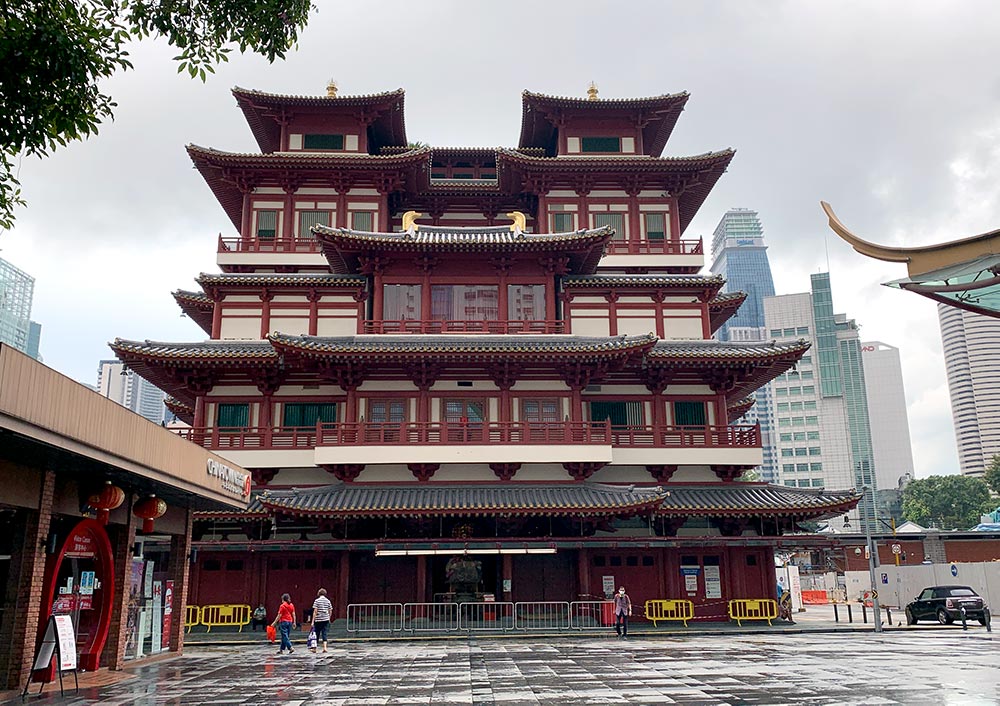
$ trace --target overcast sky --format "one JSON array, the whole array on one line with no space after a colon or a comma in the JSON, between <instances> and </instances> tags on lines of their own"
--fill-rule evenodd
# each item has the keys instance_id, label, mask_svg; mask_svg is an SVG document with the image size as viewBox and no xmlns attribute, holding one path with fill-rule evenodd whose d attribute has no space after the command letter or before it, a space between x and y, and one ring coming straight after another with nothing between
<instances>
[{"instance_id":1,"label":"overcast sky","mask_svg":"<svg viewBox=\"0 0 1000 706\"><path fill-rule=\"evenodd\" d=\"M889 245L922 245L1000 228L1000 69L995 42L1000 34L1000 4L993 2L637 2L317 2L319 8L287 61L271 65L254 56L236 56L204 84L175 73L174 49L152 41L132 48L135 69L106 83L117 104L116 119L89 141L72 145L45 160L23 159L19 174L29 206L19 211L15 230L0 235L0 255L36 278L33 318L43 324L41 352L47 364L83 382L95 383L98 359L112 357L106 343L112 339L201 340L205 334L178 310L169 292L177 288L196 289L195 275L215 271L216 236L235 234L230 222L183 150L187 142L236 152L258 149L229 89L235 85L281 93L322 94L328 78L337 80L342 95L405 88L407 137L436 146L513 146L519 137L522 89L582 97L592 79L605 99L686 91L692 95L664 155L680 157L733 146L737 156L684 235L708 237L728 207L750 207L760 212L778 294L807 291L811 272L831 270L835 309L859 320L864 338L900 347L917 476L957 472L958 465L935 304L879 284L906 275L903 265L871 261L855 253L828 230L818 201L829 200L847 226L863 237Z\"/></svg>"}]
</instances>

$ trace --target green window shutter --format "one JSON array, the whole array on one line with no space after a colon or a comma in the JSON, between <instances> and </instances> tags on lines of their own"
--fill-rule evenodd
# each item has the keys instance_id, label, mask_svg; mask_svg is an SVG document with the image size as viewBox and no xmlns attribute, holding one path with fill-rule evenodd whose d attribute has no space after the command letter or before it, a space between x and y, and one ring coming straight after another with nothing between
<instances>
[{"instance_id":1,"label":"green window shutter","mask_svg":"<svg viewBox=\"0 0 1000 706\"><path fill-rule=\"evenodd\" d=\"M261 240L272 240L276 238L277 215L277 211L273 210L260 210L256 212L257 218L256 237Z\"/></svg>"},{"instance_id":2,"label":"green window shutter","mask_svg":"<svg viewBox=\"0 0 1000 706\"><path fill-rule=\"evenodd\" d=\"M340 134L305 134L303 137L303 149L329 150L344 150L344 135Z\"/></svg>"},{"instance_id":3,"label":"green window shutter","mask_svg":"<svg viewBox=\"0 0 1000 706\"><path fill-rule=\"evenodd\" d=\"M674 423L678 426L706 426L706 410L704 402L686 401L674 401Z\"/></svg>"},{"instance_id":4,"label":"green window shutter","mask_svg":"<svg viewBox=\"0 0 1000 706\"><path fill-rule=\"evenodd\" d=\"M284 405L283 412L283 426L314 426L317 422L328 423L337 422L337 405L333 403L289 403Z\"/></svg>"},{"instance_id":5,"label":"green window shutter","mask_svg":"<svg viewBox=\"0 0 1000 706\"><path fill-rule=\"evenodd\" d=\"M299 239L314 239L314 236L310 230L311 226L317 224L327 226L330 224L329 211L316 211L311 210L307 211L298 211L299 222L298 235Z\"/></svg>"},{"instance_id":6,"label":"green window shutter","mask_svg":"<svg viewBox=\"0 0 1000 706\"><path fill-rule=\"evenodd\" d=\"M649 213L645 215L645 228L647 240L663 240L666 234L665 219L665 215L661 213Z\"/></svg>"},{"instance_id":7,"label":"green window shutter","mask_svg":"<svg viewBox=\"0 0 1000 706\"><path fill-rule=\"evenodd\" d=\"M618 137L581 137L581 152L586 153L621 153L621 139Z\"/></svg>"},{"instance_id":8,"label":"green window shutter","mask_svg":"<svg viewBox=\"0 0 1000 706\"><path fill-rule=\"evenodd\" d=\"M230 404L226 404L219 404L217 415L217 427L245 427L249 426L249 403Z\"/></svg>"},{"instance_id":9,"label":"green window shutter","mask_svg":"<svg viewBox=\"0 0 1000 706\"><path fill-rule=\"evenodd\" d=\"M612 426L638 426L643 424L642 403L635 401L593 401L589 402L590 417L591 421L601 421L610 420Z\"/></svg>"},{"instance_id":10,"label":"green window shutter","mask_svg":"<svg viewBox=\"0 0 1000 706\"><path fill-rule=\"evenodd\" d=\"M374 213L370 211L351 211L351 229L358 231L373 231L374 225Z\"/></svg>"},{"instance_id":11,"label":"green window shutter","mask_svg":"<svg viewBox=\"0 0 1000 706\"><path fill-rule=\"evenodd\" d=\"M597 213L593 214L595 228L600 228L606 226L610 226L616 231L612 239L618 241L625 240L626 235L625 230L625 214L621 212L615 212L613 213Z\"/></svg>"},{"instance_id":12,"label":"green window shutter","mask_svg":"<svg viewBox=\"0 0 1000 706\"><path fill-rule=\"evenodd\" d=\"M574 230L574 214L569 212L556 212L551 213L552 225L552 232L559 233L569 232Z\"/></svg>"}]
</instances>

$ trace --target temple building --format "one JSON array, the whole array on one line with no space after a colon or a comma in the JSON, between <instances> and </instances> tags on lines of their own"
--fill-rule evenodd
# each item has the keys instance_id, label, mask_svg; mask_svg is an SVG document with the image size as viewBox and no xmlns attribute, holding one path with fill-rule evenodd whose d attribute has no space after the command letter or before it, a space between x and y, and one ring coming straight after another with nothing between
<instances>
[{"instance_id":1,"label":"temple building","mask_svg":"<svg viewBox=\"0 0 1000 706\"><path fill-rule=\"evenodd\" d=\"M796 366L809 343L719 342L712 335L746 299L744 293L723 293L724 277L704 274L703 242L682 235L735 153L729 149L686 158L661 156L688 97L686 93L636 99L566 98L523 92L521 132L516 148L415 147L406 138L403 91L340 97L332 84L325 96L306 97L233 89L262 153L242 154L189 145L189 156L232 221L234 235L219 235L217 273L197 276L200 291L175 291L177 304L208 336L195 342L115 341L111 347L123 363L173 396L167 405L192 426L182 434L253 472L254 494L249 510L198 514L189 602L276 605L283 591L302 603L326 586L341 618L349 604L456 600L449 564L457 555L476 561L481 572L472 598L491 594L499 601L571 601L626 584L634 603L654 598L690 598L699 619L724 619L727 599L774 597L773 552L801 522L842 514L857 504L858 494L744 482L739 477L762 463L760 428L731 424L748 410L755 389Z\"/></svg>"}]
</instances>

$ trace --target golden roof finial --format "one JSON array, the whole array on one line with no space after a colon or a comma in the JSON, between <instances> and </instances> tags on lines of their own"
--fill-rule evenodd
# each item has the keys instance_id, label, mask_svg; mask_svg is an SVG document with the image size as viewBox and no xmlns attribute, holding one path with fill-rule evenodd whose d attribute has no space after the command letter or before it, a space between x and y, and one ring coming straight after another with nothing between
<instances>
[{"instance_id":1,"label":"golden roof finial","mask_svg":"<svg viewBox=\"0 0 1000 706\"><path fill-rule=\"evenodd\" d=\"M598 100L598 88L595 82L591 81L587 90L588 100L594 101Z\"/></svg>"},{"instance_id":2,"label":"golden roof finial","mask_svg":"<svg viewBox=\"0 0 1000 706\"><path fill-rule=\"evenodd\" d=\"M505 214L514 221L513 222L508 229L516 235L522 235L526 227L526 217L524 213L517 211L513 211Z\"/></svg>"},{"instance_id":3,"label":"golden roof finial","mask_svg":"<svg viewBox=\"0 0 1000 706\"><path fill-rule=\"evenodd\" d=\"M404 213L402 217L402 228L404 232L412 233L419 230L419 224L415 224L415 219L424 215L420 212L410 210Z\"/></svg>"},{"instance_id":4,"label":"golden roof finial","mask_svg":"<svg viewBox=\"0 0 1000 706\"><path fill-rule=\"evenodd\" d=\"M336 97L338 88L336 81L331 78L328 82L326 88L328 98L329 97Z\"/></svg>"}]
</instances>

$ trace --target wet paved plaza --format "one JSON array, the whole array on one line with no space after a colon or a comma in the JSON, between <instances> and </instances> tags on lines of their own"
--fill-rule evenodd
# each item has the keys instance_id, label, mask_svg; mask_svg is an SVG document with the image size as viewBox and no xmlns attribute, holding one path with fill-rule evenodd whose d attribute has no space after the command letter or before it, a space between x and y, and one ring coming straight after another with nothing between
<instances>
[{"instance_id":1,"label":"wet paved plaza","mask_svg":"<svg viewBox=\"0 0 1000 706\"><path fill-rule=\"evenodd\" d=\"M61 700L50 684L44 697L28 702L119 705L132 704L493 704L511 706L522 704L881 704L942 704L971 705L1000 703L1000 654L993 636L981 631L898 632L882 637L858 633L824 634L723 635L681 638L638 636L628 641L579 637L337 642L327 654L313 654L300 647L292 655L278 656L272 646L196 647L180 658L135 669L138 678Z\"/></svg>"}]
</instances>

